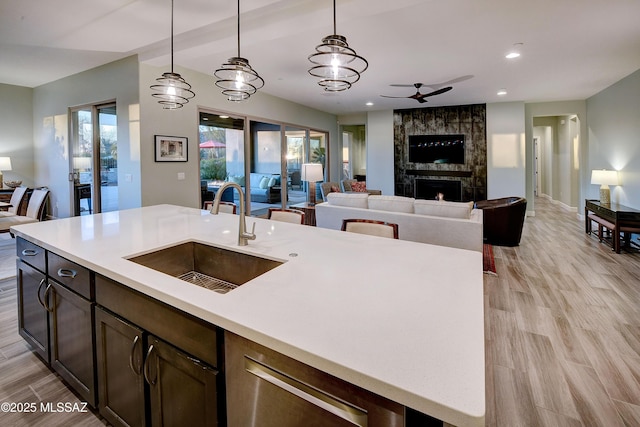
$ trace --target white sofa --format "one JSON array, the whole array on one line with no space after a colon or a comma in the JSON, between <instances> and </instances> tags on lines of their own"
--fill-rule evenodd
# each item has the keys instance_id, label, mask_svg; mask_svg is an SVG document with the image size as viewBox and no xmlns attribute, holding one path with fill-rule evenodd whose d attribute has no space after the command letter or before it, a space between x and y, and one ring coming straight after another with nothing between
<instances>
[{"instance_id":1,"label":"white sofa","mask_svg":"<svg viewBox=\"0 0 640 427\"><path fill-rule=\"evenodd\" d=\"M379 220L398 224L399 239L482 252L483 246L483 210L473 208L473 202L465 203L416 199L397 196L371 195L364 193L331 193L326 196L329 201L316 205L315 209L317 226L337 230L341 229L343 219L355 218Z\"/></svg>"}]
</instances>

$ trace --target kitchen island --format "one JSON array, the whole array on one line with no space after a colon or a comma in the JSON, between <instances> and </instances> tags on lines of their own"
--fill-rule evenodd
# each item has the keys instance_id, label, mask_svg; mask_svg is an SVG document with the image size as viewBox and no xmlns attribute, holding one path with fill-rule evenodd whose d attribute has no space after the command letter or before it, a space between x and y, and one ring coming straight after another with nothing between
<instances>
[{"instance_id":1,"label":"kitchen island","mask_svg":"<svg viewBox=\"0 0 640 427\"><path fill-rule=\"evenodd\" d=\"M16 235L100 275L232 333L383 397L451 424L461 426L484 426L485 401L482 255L477 252L374 237L252 218L257 238L244 247L237 246L238 217L230 214L211 215L206 211L169 205L148 207L18 226L13 229ZM279 266L225 294L219 294L132 262L128 258L191 241L284 262Z\"/></svg>"}]
</instances>

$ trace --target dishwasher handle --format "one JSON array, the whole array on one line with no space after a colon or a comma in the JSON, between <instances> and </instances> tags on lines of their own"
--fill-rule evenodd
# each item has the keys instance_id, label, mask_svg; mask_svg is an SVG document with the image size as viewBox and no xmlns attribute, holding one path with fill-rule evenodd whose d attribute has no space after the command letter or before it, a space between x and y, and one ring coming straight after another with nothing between
<instances>
[{"instance_id":1,"label":"dishwasher handle","mask_svg":"<svg viewBox=\"0 0 640 427\"><path fill-rule=\"evenodd\" d=\"M335 415L359 427L367 427L367 411L348 403L321 390L287 375L259 362L245 354L245 370L250 373L284 390L289 392L302 399Z\"/></svg>"}]
</instances>

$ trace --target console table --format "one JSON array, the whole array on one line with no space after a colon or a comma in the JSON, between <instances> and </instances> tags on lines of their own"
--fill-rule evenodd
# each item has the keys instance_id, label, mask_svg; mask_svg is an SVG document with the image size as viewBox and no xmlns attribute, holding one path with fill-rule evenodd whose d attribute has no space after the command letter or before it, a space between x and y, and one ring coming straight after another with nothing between
<instances>
[{"instance_id":1,"label":"console table","mask_svg":"<svg viewBox=\"0 0 640 427\"><path fill-rule=\"evenodd\" d=\"M629 245L631 233L640 233L640 211L626 206L615 203L605 204L597 200L591 200L587 199L585 202L585 230L588 235L592 230L592 221L598 222L599 226L609 228L613 233L613 249L616 253L620 253L621 244L620 241L620 234L624 233L625 246Z\"/></svg>"}]
</instances>

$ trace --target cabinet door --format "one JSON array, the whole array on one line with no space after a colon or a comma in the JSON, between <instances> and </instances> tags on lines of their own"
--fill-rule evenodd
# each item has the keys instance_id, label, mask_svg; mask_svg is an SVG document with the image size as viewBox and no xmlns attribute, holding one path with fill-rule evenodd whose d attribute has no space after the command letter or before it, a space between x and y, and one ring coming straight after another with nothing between
<instances>
[{"instance_id":1,"label":"cabinet door","mask_svg":"<svg viewBox=\"0 0 640 427\"><path fill-rule=\"evenodd\" d=\"M99 307L95 309L96 327L96 350L98 379L99 407L100 414L113 426L146 426L144 382L142 373L144 352L143 331Z\"/></svg>"},{"instance_id":2,"label":"cabinet door","mask_svg":"<svg viewBox=\"0 0 640 427\"><path fill-rule=\"evenodd\" d=\"M94 341L93 327L94 323L93 303L72 292L54 281L50 280L52 287L50 294L51 322L50 332L51 348L51 366L84 400L94 407L96 403Z\"/></svg>"},{"instance_id":3,"label":"cabinet door","mask_svg":"<svg viewBox=\"0 0 640 427\"><path fill-rule=\"evenodd\" d=\"M217 371L195 359L186 355L170 345L150 335L144 369L145 377L150 386L150 398L151 418L153 426L218 426L217 400Z\"/></svg>"},{"instance_id":4,"label":"cabinet door","mask_svg":"<svg viewBox=\"0 0 640 427\"><path fill-rule=\"evenodd\" d=\"M19 325L19 333L32 347L35 352L39 356L48 364L50 360L49 357L49 328L48 313L45 305L46 301L45 294L47 284L45 275L22 261L18 261L17 268L18 321Z\"/></svg>"}]
</instances>

